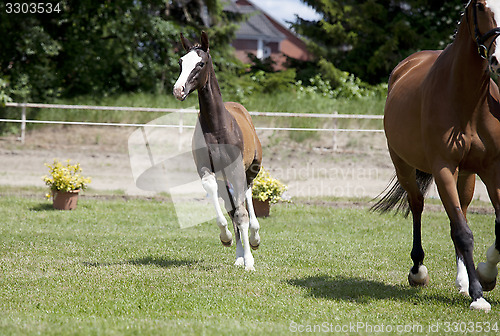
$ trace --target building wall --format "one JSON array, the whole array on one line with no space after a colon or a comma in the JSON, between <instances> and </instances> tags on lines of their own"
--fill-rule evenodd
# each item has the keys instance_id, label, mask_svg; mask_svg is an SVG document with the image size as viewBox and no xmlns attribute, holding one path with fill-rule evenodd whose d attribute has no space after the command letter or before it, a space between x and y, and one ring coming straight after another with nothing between
<instances>
[{"instance_id":1,"label":"building wall","mask_svg":"<svg viewBox=\"0 0 500 336\"><path fill-rule=\"evenodd\" d=\"M289 30L276 21L271 17L265 13L263 13L273 26L286 36L286 38L280 42L268 43L264 45L271 48L271 57L276 64L274 68L277 70L282 70L285 68L284 64L287 60L287 56L293 58L300 60L309 60L313 57L307 50L306 44ZM236 39L232 41L232 46L236 49L235 53L237 58L246 63L250 63L250 60L246 54L251 53L257 56L258 43L256 39L254 40ZM250 6L254 6L246 0L239 0L235 3L239 5Z\"/></svg>"}]
</instances>

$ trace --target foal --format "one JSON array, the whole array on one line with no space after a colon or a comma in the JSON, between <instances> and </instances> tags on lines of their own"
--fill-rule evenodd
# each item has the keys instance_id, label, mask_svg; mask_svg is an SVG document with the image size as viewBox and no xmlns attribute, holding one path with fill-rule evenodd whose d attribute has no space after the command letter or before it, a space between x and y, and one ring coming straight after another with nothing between
<instances>
[{"instance_id":1,"label":"foal","mask_svg":"<svg viewBox=\"0 0 500 336\"><path fill-rule=\"evenodd\" d=\"M199 106L200 110L192 144L194 160L204 188L210 197L216 212L218 225L221 231L220 238L223 245L232 246L232 235L218 201L220 195L224 200L226 209L233 223L236 239L236 260L235 265L244 266L246 270L254 270L254 260L250 248L257 249L260 243L259 224L253 209L251 186L253 180L260 170L262 158L262 149L249 113L241 104L232 102L223 102L209 51L209 41L206 32L201 33L201 44L193 44L181 34L181 42L187 54L178 60L182 71L174 87L173 94L178 100L183 100L194 90L198 90ZM250 236L247 235L250 228Z\"/></svg>"}]
</instances>

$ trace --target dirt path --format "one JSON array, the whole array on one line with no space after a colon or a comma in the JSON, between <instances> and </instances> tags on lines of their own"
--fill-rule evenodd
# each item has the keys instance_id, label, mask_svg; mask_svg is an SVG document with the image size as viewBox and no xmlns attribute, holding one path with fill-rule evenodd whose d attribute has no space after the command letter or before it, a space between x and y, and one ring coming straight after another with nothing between
<instances>
[{"instance_id":1,"label":"dirt path","mask_svg":"<svg viewBox=\"0 0 500 336\"><path fill-rule=\"evenodd\" d=\"M152 195L156 192L151 190L168 191L168 186L158 187L161 183L156 180L153 187L139 188L136 183L137 178L152 164L161 163L174 173L174 180L195 182L196 178L186 174L193 166L190 154L190 131L185 131L180 135L177 130L163 130L156 132L148 130L144 134L140 129L121 127L102 127L60 126L42 128L28 132L24 146L13 136L0 138L0 184L13 186L26 185L44 187L41 177L49 172L43 163L50 163L56 158L63 160L70 159L81 164L84 175L92 177L91 188L98 190L109 190L128 195ZM260 134L264 150L264 165L274 176L288 185L288 192L291 197L300 196L310 200L333 197L376 197L387 185L393 173L393 167L388 155L383 134L341 134L337 136L338 150L332 151L331 137L325 136L319 139L302 143L291 142L286 135L267 131ZM488 200L482 183L478 183L475 199ZM149 152L145 146L145 138L150 143ZM438 197L434 189L429 196ZM184 183L188 191L188 183Z\"/></svg>"}]
</instances>

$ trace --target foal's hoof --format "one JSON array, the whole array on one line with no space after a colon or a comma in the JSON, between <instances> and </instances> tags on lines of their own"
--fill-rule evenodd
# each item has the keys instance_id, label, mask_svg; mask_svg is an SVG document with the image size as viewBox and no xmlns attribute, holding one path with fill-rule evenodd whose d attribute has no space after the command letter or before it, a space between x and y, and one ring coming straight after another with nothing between
<instances>
[{"instance_id":1,"label":"foal's hoof","mask_svg":"<svg viewBox=\"0 0 500 336\"><path fill-rule=\"evenodd\" d=\"M253 246L250 242L250 246L253 250L257 250L259 248L260 244L254 245Z\"/></svg>"},{"instance_id":2,"label":"foal's hoof","mask_svg":"<svg viewBox=\"0 0 500 336\"><path fill-rule=\"evenodd\" d=\"M420 287L427 286L429 282L430 279L427 268L423 265L420 265L416 274L412 273L411 269L408 276L409 285L416 287Z\"/></svg>"},{"instance_id":3,"label":"foal's hoof","mask_svg":"<svg viewBox=\"0 0 500 336\"><path fill-rule=\"evenodd\" d=\"M231 240L226 242L221 239L221 243L225 246L228 247L232 246L233 242L232 238Z\"/></svg>"},{"instance_id":4,"label":"foal's hoof","mask_svg":"<svg viewBox=\"0 0 500 336\"><path fill-rule=\"evenodd\" d=\"M490 267L485 263L482 262L478 264L477 269L478 276L482 287L483 291L490 291L494 289L496 285L496 279L498 272L496 268L496 266L492 268Z\"/></svg>"},{"instance_id":5,"label":"foal's hoof","mask_svg":"<svg viewBox=\"0 0 500 336\"><path fill-rule=\"evenodd\" d=\"M470 308L472 310L482 310L486 312L488 312L491 310L491 306L485 299L481 297L482 298L477 299L471 303Z\"/></svg>"}]
</instances>

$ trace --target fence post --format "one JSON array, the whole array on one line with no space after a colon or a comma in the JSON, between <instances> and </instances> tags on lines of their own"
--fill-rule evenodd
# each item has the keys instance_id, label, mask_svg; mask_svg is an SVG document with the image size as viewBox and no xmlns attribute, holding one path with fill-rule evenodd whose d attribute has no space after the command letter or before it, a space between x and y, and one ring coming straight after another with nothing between
<instances>
[{"instance_id":1,"label":"fence post","mask_svg":"<svg viewBox=\"0 0 500 336\"><path fill-rule=\"evenodd\" d=\"M335 129L333 130L332 143L332 149L335 153L338 149L337 134L336 128L337 130L338 124L338 118L336 117L334 119L333 128ZM337 115L339 114L337 113L339 112L335 111L332 113L336 116Z\"/></svg>"},{"instance_id":2,"label":"fence post","mask_svg":"<svg viewBox=\"0 0 500 336\"><path fill-rule=\"evenodd\" d=\"M22 105L21 113L22 111L21 120L21 133L20 140L23 145L25 142L26 123L26 105L24 102Z\"/></svg>"},{"instance_id":3,"label":"fence post","mask_svg":"<svg viewBox=\"0 0 500 336\"><path fill-rule=\"evenodd\" d=\"M179 115L179 137L178 148L179 152L181 151L182 147L182 143L183 125L183 115L181 112Z\"/></svg>"}]
</instances>

